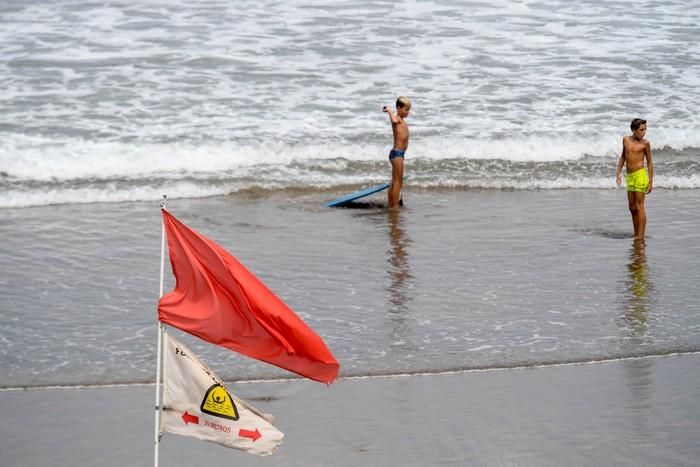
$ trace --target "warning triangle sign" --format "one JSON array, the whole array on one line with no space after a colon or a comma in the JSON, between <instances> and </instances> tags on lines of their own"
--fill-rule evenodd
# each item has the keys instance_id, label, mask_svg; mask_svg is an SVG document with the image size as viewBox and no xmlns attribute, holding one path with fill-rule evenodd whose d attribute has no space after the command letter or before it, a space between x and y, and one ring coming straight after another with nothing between
<instances>
[{"instance_id":1,"label":"warning triangle sign","mask_svg":"<svg viewBox=\"0 0 700 467\"><path fill-rule=\"evenodd\" d=\"M225 388L219 384L213 384L207 391L205 395L200 408L202 412L219 417L235 421L239 419L238 411L233 400Z\"/></svg>"},{"instance_id":2,"label":"warning triangle sign","mask_svg":"<svg viewBox=\"0 0 700 467\"><path fill-rule=\"evenodd\" d=\"M256 455L269 455L279 446L285 436L271 424L272 416L262 413L239 398L229 390L219 377L193 354L187 347L165 331L163 337L164 369L163 408L160 427L161 431L182 435L216 443L227 447L241 450Z\"/></svg>"}]
</instances>

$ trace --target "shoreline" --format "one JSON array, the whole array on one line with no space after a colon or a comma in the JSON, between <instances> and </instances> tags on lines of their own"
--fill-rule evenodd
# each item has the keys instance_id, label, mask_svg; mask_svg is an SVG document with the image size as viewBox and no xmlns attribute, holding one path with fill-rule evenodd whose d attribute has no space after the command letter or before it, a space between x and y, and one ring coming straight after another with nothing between
<instances>
[{"instance_id":1,"label":"shoreline","mask_svg":"<svg viewBox=\"0 0 700 467\"><path fill-rule=\"evenodd\" d=\"M363 190L382 183L385 177L366 182L350 183L321 187L312 186L302 187L278 187L270 188L254 186L225 193L217 193L198 196L181 196L164 193L167 197L167 203L180 203L185 206L194 203L229 203L233 200L244 202L253 202L261 200L273 201L282 199L298 201L310 205L317 204L319 209L386 209L386 192L381 192L345 205L329 207L324 204L354 192ZM485 195L514 194L520 193L525 195L536 193L556 195L568 193L577 194L598 194L603 196L615 192L623 205L626 201L624 186L615 186L597 187L562 187L550 188L537 186L528 188L485 186L453 186L449 185L427 186L411 184L409 179L403 186L402 193L411 196L459 196L463 194ZM0 206L0 212L21 212L27 210L58 209L122 208L124 206L157 209L162 200L162 195L156 195L148 199L126 199L99 201L71 201L40 204ZM664 193L675 196L684 194L690 196L697 193L698 188L655 186L654 193ZM655 196L646 200L653 200Z\"/></svg>"},{"instance_id":2,"label":"shoreline","mask_svg":"<svg viewBox=\"0 0 700 467\"><path fill-rule=\"evenodd\" d=\"M682 356L700 355L700 350L691 350L684 352L673 352L656 354L607 358L590 360L573 361L557 363L535 363L528 365L498 366L490 367L427 371L429 370L418 370L414 372L398 372L394 373L340 376L332 384L342 381L393 379L427 376L442 376L515 370L542 369L586 365L591 365ZM7 392L19 392L65 390L136 388L155 386L155 382L134 382L132 383L79 384L71 385L59 385L4 387L0 387L0 393ZM244 384L262 384L285 383L305 381L303 377L293 376L287 377L239 379L224 382L228 384L233 385Z\"/></svg>"}]
</instances>

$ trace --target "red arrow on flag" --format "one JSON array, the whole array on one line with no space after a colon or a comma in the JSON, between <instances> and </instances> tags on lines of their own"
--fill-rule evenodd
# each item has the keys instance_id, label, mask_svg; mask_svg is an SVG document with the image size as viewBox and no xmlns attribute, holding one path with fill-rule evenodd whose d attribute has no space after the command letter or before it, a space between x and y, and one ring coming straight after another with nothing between
<instances>
[{"instance_id":1,"label":"red arrow on flag","mask_svg":"<svg viewBox=\"0 0 700 467\"><path fill-rule=\"evenodd\" d=\"M188 425L188 423L199 424L199 419L197 416L190 414L186 411L182 416L181 418L182 418L186 425Z\"/></svg>"},{"instance_id":2,"label":"red arrow on flag","mask_svg":"<svg viewBox=\"0 0 700 467\"><path fill-rule=\"evenodd\" d=\"M246 430L244 429L240 429L238 433L239 437L244 437L251 438L254 442L261 437L261 434L257 428L256 427L255 431Z\"/></svg>"}]
</instances>

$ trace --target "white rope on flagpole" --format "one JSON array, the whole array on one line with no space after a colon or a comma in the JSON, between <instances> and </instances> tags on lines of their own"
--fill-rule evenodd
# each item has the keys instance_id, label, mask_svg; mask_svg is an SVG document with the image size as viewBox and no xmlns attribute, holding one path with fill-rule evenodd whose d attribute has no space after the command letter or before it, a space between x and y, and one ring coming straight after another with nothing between
<instances>
[{"instance_id":1,"label":"white rope on flagpole","mask_svg":"<svg viewBox=\"0 0 700 467\"><path fill-rule=\"evenodd\" d=\"M160 387L161 381L162 353L163 326L158 318L157 351L157 365L156 386L155 405L154 452L154 467L158 467L159 463L160 424L161 409L161 394ZM160 280L159 298L163 296L164 290L164 275L165 253L165 226L163 221L162 223L161 251ZM167 196L164 194L161 202L161 210L165 209Z\"/></svg>"}]
</instances>

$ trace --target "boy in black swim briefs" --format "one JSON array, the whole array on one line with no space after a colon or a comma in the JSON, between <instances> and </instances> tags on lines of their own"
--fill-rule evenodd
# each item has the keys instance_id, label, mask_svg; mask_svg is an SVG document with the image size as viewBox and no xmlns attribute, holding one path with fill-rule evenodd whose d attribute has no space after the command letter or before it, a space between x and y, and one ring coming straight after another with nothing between
<instances>
[{"instance_id":1,"label":"boy in black swim briefs","mask_svg":"<svg viewBox=\"0 0 700 467\"><path fill-rule=\"evenodd\" d=\"M401 192L403 180L404 158L408 146L409 136L409 130L405 120L409 115L411 107L411 102L407 97L402 96L396 100L396 113L393 113L389 107L383 107L383 111L387 113L391 121L393 134L393 147L389 155L389 160L392 166L392 180L391 185L388 191L388 208L392 210L398 209L401 196Z\"/></svg>"}]
</instances>

